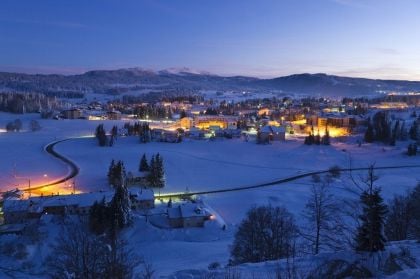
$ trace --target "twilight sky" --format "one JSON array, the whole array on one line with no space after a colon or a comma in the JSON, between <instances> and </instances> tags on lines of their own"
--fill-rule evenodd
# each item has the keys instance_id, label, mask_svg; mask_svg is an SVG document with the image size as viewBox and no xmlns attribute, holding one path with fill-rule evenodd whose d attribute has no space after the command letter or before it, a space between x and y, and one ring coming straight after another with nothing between
<instances>
[{"instance_id":1,"label":"twilight sky","mask_svg":"<svg viewBox=\"0 0 420 279\"><path fill-rule=\"evenodd\" d=\"M175 67L185 67L225 75L245 75L269 77L307 72L320 72L350 76L420 80L420 1L414 0L208 0L70 0L0 0L0 71L14 71L36 73L78 73L93 69L109 69L131 67L141 67L151 69L161 69Z\"/></svg>"}]
</instances>

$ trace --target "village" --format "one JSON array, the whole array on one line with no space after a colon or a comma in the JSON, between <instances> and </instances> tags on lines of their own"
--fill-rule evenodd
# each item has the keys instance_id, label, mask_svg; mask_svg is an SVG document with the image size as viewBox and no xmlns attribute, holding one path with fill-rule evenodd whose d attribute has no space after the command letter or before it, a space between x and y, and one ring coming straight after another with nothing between
<instances>
[{"instance_id":1,"label":"village","mask_svg":"<svg viewBox=\"0 0 420 279\"><path fill-rule=\"evenodd\" d=\"M46 228L61 227L70 222L80 223L99 234L110 231L113 217L119 214L114 207L123 192L125 206L132 220L124 224L123 237L131 241L141 241L141 247L152 247L164 241L163 250L141 251L153 261L163 262L173 242L181 240L182 248L190 241L197 242L186 255L201 245L216 244L213 259L230 244L234 232L246 209L264 203L286 204L299 213L309 190L305 188L315 182L317 172L330 174L335 193L347 197L340 175L348 166L364 170L372 163L372 156L381 162L378 167L412 165L418 155L420 128L418 95L388 95L374 99L285 97L246 99L206 99L186 95L153 102L125 103L119 100L86 102L73 100L70 107L60 110L23 115L21 131L4 131L6 136L18 139L27 136L41 134L36 144L45 147L35 158L50 168L27 175L19 160L19 168L12 173L15 184L2 193L0 235L7 239L17 237L26 239L37 235ZM389 197L396 190L391 182L395 180L392 172L378 171ZM64 165L71 161L77 171L74 177L52 157L50 151L64 159ZM121 183L115 183L110 176L111 169L120 163L125 165L121 171ZM160 160L161 173L158 182L151 179L152 167ZM414 185L416 177L408 175L399 192ZM25 123L39 122L39 130L25 130ZM409 170L396 170L401 175L407 174ZM102 211L107 213L98 219L97 213ZM147 168L141 165L146 160ZM152 235L160 236L157 241ZM48 153L46 146L52 146ZM56 137L57 130L62 136Z\"/></svg>"},{"instance_id":2,"label":"village","mask_svg":"<svg viewBox=\"0 0 420 279\"><path fill-rule=\"evenodd\" d=\"M412 153L417 154L417 146L419 142L420 116L417 109L419 100L415 95L398 96L390 95L376 100L344 98L340 100L307 98L293 99L289 97L268 99L250 99L236 103L232 100L224 100L217 102L213 100L190 102L195 99L191 96L176 97L174 101L164 101L151 104L145 103L125 105L119 102L114 103L110 102L103 104L97 101L87 104L78 104L57 114L49 113L54 119L83 119L100 123L110 120L125 124L118 127L118 137L130 136L136 134L136 125L148 125L148 141L178 143L184 139L197 140L214 140L222 138L229 139L235 138L260 144L265 144L315 136L323 137L327 134L335 142L352 142L359 145L367 141L365 134L377 112L386 112L387 124L390 128L389 142L396 137L400 140L418 140ZM75 214L81 216L87 216L92 205L103 198L109 203L112 198L113 190L93 193L82 193L78 194L73 191L70 195L56 194L41 196L25 196L19 191L11 191L3 193L3 222L9 226L1 229L0 233L8 233L14 231L10 224L22 224L28 221L41 219L43 215L49 214L62 216ZM127 178L132 209L152 216L151 221L159 219L155 216L160 214L163 219L154 222L161 227L202 227L206 221L210 221L215 218L205 206L191 199L176 202L162 196L155 196L156 188L151 187L145 178L129 172ZM157 200L160 206L155 206Z\"/></svg>"},{"instance_id":3,"label":"village","mask_svg":"<svg viewBox=\"0 0 420 279\"><path fill-rule=\"evenodd\" d=\"M151 130L151 136L155 141L172 142L178 142L180 137L186 137L194 139L233 138L242 137L258 139L260 143L286 140L286 136L315 134L324 135L327 129L330 136L334 138L343 139L347 136L363 133L368 125L368 121L379 111L386 111L393 120L404 120L399 114L406 112L413 114L413 118L417 118L416 109L419 105L418 95L414 94L401 95L389 94L375 99L357 98L293 98L289 97L239 100L232 98L218 100L210 99L204 99L189 95L173 97L173 100L159 101L152 103L141 102L137 103L125 103L121 101L110 101L103 103L96 101L89 103L80 103L58 113L51 113L57 119L83 119L95 121L114 120L121 120L129 122L148 122ZM120 135L127 135L128 131L121 130Z\"/></svg>"}]
</instances>

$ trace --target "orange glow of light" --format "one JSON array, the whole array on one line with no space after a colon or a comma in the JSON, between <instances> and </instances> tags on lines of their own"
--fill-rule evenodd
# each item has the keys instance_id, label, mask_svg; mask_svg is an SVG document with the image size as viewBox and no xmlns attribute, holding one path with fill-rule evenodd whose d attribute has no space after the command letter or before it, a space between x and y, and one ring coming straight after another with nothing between
<instances>
[{"instance_id":1,"label":"orange glow of light","mask_svg":"<svg viewBox=\"0 0 420 279\"><path fill-rule=\"evenodd\" d=\"M299 125L305 125L306 123L306 119L304 119L300 120L292 121L292 124Z\"/></svg>"},{"instance_id":2,"label":"orange glow of light","mask_svg":"<svg viewBox=\"0 0 420 279\"><path fill-rule=\"evenodd\" d=\"M333 138L347 136L350 134L347 128L341 127L328 127L328 131L331 138ZM319 134L321 137L325 135L326 127L324 126L318 126L320 127L314 126L314 133L316 136L319 132ZM305 132L308 134L311 133L312 129L309 125L305 128Z\"/></svg>"}]
</instances>

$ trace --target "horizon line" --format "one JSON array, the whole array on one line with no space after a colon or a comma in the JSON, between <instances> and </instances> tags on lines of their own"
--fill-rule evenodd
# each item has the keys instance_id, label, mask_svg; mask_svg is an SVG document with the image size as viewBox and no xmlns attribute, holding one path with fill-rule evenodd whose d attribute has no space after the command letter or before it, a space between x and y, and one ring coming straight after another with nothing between
<instances>
[{"instance_id":1,"label":"horizon line","mask_svg":"<svg viewBox=\"0 0 420 279\"><path fill-rule=\"evenodd\" d=\"M227 74L217 73L206 70L198 70L188 67L172 67L156 70L150 67L133 66L97 67L99 68L89 67L30 67L8 66L0 66L0 73L18 74L37 75L54 75L69 76L82 75L94 71L112 71L136 69L144 71L148 71L156 73L167 71L169 72L174 71L173 73L177 75L176 70L181 70L177 73L182 73L182 72L195 74L219 76L222 77L244 77L262 79L272 79L289 76L306 74L313 75L317 75L321 74L331 76L335 76L349 78L355 78L375 80L387 80L420 82L420 79L391 77L372 77L364 75L349 75L345 74L345 71L337 72L323 72L309 71L293 72L286 74L268 74L264 75L225 73Z\"/></svg>"}]
</instances>

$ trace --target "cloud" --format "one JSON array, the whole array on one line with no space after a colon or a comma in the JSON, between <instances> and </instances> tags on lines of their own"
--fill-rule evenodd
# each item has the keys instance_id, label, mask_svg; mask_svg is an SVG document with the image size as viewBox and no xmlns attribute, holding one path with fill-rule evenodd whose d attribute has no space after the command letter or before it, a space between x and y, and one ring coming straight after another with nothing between
<instances>
[{"instance_id":1,"label":"cloud","mask_svg":"<svg viewBox=\"0 0 420 279\"><path fill-rule=\"evenodd\" d=\"M91 69L84 67L70 67L48 66L14 66L0 65L0 71L5 72L11 72L31 74L65 74L63 75L81 74Z\"/></svg>"},{"instance_id":2,"label":"cloud","mask_svg":"<svg viewBox=\"0 0 420 279\"><path fill-rule=\"evenodd\" d=\"M380 48L375 48L373 49L374 51L380 53L380 54L393 55L397 55L401 53L397 50L392 48L382 48L378 47Z\"/></svg>"},{"instance_id":3,"label":"cloud","mask_svg":"<svg viewBox=\"0 0 420 279\"><path fill-rule=\"evenodd\" d=\"M80 23L76 22L58 21L45 21L37 20L17 19L0 19L0 22L14 23L21 24L38 25L51 26L69 28L84 28L88 27L87 25Z\"/></svg>"},{"instance_id":4,"label":"cloud","mask_svg":"<svg viewBox=\"0 0 420 279\"><path fill-rule=\"evenodd\" d=\"M337 4L344 6L355 8L368 8L367 1L355 0L329 0Z\"/></svg>"},{"instance_id":5,"label":"cloud","mask_svg":"<svg viewBox=\"0 0 420 279\"><path fill-rule=\"evenodd\" d=\"M346 76L359 77L377 79L385 79L408 80L419 80L420 78L416 72L409 69L404 68L393 65L384 65L381 67L365 67L349 69L333 72L329 72L332 74Z\"/></svg>"}]
</instances>

